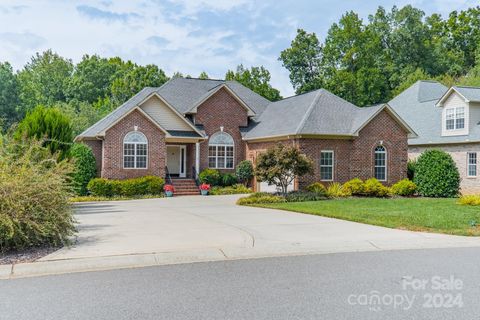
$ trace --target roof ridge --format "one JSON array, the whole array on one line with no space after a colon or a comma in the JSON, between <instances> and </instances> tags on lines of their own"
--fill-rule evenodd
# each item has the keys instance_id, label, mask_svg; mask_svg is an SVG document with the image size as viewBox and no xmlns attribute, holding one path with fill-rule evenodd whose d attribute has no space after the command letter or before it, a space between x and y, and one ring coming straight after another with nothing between
<instances>
[{"instance_id":1,"label":"roof ridge","mask_svg":"<svg viewBox=\"0 0 480 320\"><path fill-rule=\"evenodd\" d=\"M272 101L272 103L281 101L286 100L288 99L297 97L308 94L318 91L323 91L321 90L327 91L323 88L318 88L320 89L317 89L309 91L294 95L283 98L280 100L276 101Z\"/></svg>"},{"instance_id":2,"label":"roof ridge","mask_svg":"<svg viewBox=\"0 0 480 320\"><path fill-rule=\"evenodd\" d=\"M320 89L319 89L313 100L307 110L307 111L299 124L295 131L295 134L298 134L303 127L304 127L307 120L309 118L312 111L319 98L325 91L326 90Z\"/></svg>"},{"instance_id":3,"label":"roof ridge","mask_svg":"<svg viewBox=\"0 0 480 320\"><path fill-rule=\"evenodd\" d=\"M476 89L480 89L480 86L474 86L460 85L456 85L452 87L463 88Z\"/></svg>"}]
</instances>

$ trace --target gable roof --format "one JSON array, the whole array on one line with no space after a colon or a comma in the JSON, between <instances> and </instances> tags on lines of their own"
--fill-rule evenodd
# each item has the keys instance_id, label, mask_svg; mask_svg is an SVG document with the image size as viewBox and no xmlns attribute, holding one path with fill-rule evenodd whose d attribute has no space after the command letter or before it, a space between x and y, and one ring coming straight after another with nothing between
<instances>
[{"instance_id":1,"label":"gable roof","mask_svg":"<svg viewBox=\"0 0 480 320\"><path fill-rule=\"evenodd\" d=\"M226 86L250 109L258 116L263 112L270 101L237 82L233 81L217 80L213 80L209 79L203 80L191 78L175 78L170 80L158 89L158 93L163 97L182 114L188 113L198 102L214 93L214 89L219 89L222 85Z\"/></svg>"},{"instance_id":2,"label":"gable roof","mask_svg":"<svg viewBox=\"0 0 480 320\"><path fill-rule=\"evenodd\" d=\"M414 131L392 110L386 105L379 105L370 107L360 108L335 95L324 89L318 90L295 96L276 102L269 104L267 108L248 132L244 133L244 140L250 140L293 135L315 135L338 136L356 136L361 129L376 115L381 111L388 108L393 117L397 119L412 136L415 135Z\"/></svg>"},{"instance_id":3,"label":"gable roof","mask_svg":"<svg viewBox=\"0 0 480 320\"><path fill-rule=\"evenodd\" d=\"M480 102L480 87L462 86L454 86L447 90L444 94L439 100L436 105L439 106L443 106L443 104L448 98L451 94L453 92L455 92L459 94L465 101L466 102Z\"/></svg>"},{"instance_id":4,"label":"gable roof","mask_svg":"<svg viewBox=\"0 0 480 320\"><path fill-rule=\"evenodd\" d=\"M455 87L450 89L438 82L434 81L418 81L387 103L414 129L418 136L416 139L409 139L409 145L422 145L435 144L460 143L480 141L480 127L478 124L469 130L469 135L455 136L442 136L442 109L437 106L442 98L446 96L451 90L458 91L461 95L465 94L471 98L474 98L477 91L475 88L467 87Z\"/></svg>"}]
</instances>

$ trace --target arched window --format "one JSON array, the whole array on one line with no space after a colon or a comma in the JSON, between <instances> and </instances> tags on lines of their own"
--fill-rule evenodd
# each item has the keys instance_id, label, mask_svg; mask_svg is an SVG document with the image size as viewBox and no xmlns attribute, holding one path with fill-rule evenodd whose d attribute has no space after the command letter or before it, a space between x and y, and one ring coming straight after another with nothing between
<instances>
[{"instance_id":1,"label":"arched window","mask_svg":"<svg viewBox=\"0 0 480 320\"><path fill-rule=\"evenodd\" d=\"M386 181L387 179L387 152L384 146L378 146L375 148L374 157L374 174L375 178L381 181Z\"/></svg>"},{"instance_id":2,"label":"arched window","mask_svg":"<svg viewBox=\"0 0 480 320\"><path fill-rule=\"evenodd\" d=\"M123 143L123 158L124 168L133 169L143 169L147 168L147 157L148 143L147 139L143 133L136 131L128 133L124 138Z\"/></svg>"},{"instance_id":3,"label":"arched window","mask_svg":"<svg viewBox=\"0 0 480 320\"><path fill-rule=\"evenodd\" d=\"M210 137L209 142L208 156L209 164L209 168L222 169L234 169L234 141L232 137L228 134L224 132L217 132Z\"/></svg>"}]
</instances>

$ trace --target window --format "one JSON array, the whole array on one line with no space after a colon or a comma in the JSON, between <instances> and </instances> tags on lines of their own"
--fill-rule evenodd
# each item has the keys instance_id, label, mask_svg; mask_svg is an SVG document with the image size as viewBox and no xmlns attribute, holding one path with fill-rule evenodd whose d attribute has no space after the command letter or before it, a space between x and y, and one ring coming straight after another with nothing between
<instances>
[{"instance_id":1,"label":"window","mask_svg":"<svg viewBox=\"0 0 480 320\"><path fill-rule=\"evenodd\" d=\"M384 146L378 146L375 148L374 159L374 177L379 180L382 181L386 181L387 173L387 166L386 161L387 157L387 153L386 150Z\"/></svg>"},{"instance_id":2,"label":"window","mask_svg":"<svg viewBox=\"0 0 480 320\"><path fill-rule=\"evenodd\" d=\"M223 132L218 132L214 134L209 140L208 159L209 167L219 169L234 169L234 141L232 137L228 134Z\"/></svg>"},{"instance_id":3,"label":"window","mask_svg":"<svg viewBox=\"0 0 480 320\"><path fill-rule=\"evenodd\" d=\"M477 153L475 152L471 152L467 153L467 174L469 177L473 177L477 176Z\"/></svg>"},{"instance_id":4,"label":"window","mask_svg":"<svg viewBox=\"0 0 480 320\"><path fill-rule=\"evenodd\" d=\"M463 107L459 107L457 108L452 108L446 109L445 113L446 117L446 130L451 130L464 129L465 125L465 108Z\"/></svg>"},{"instance_id":5,"label":"window","mask_svg":"<svg viewBox=\"0 0 480 320\"><path fill-rule=\"evenodd\" d=\"M124 137L123 146L124 151L123 154L124 155L123 160L124 168L133 169L143 169L147 168L147 156L148 144L147 139L143 133L135 131L129 133Z\"/></svg>"},{"instance_id":6,"label":"window","mask_svg":"<svg viewBox=\"0 0 480 320\"><path fill-rule=\"evenodd\" d=\"M320 160L320 179L324 181L332 181L333 179L334 156L334 151L321 151Z\"/></svg>"}]
</instances>

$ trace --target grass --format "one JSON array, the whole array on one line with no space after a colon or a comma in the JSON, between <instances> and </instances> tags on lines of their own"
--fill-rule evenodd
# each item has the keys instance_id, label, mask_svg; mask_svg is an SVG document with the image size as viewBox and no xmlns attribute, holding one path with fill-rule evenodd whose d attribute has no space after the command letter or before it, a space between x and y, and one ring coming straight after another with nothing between
<instances>
[{"instance_id":1,"label":"grass","mask_svg":"<svg viewBox=\"0 0 480 320\"><path fill-rule=\"evenodd\" d=\"M480 226L471 226L472 220L480 225L480 212L479 207L459 205L456 199L412 198L397 198L391 199L369 198L348 198L335 200L310 202L279 203L255 205L261 207L279 209L316 215L341 219L392 228L459 235L480 236Z\"/></svg>"},{"instance_id":2,"label":"grass","mask_svg":"<svg viewBox=\"0 0 480 320\"><path fill-rule=\"evenodd\" d=\"M161 195L145 195L132 197L118 196L111 197L89 196L79 196L70 198L69 201L73 203L81 202L112 201L119 201L130 200L147 199L162 198L163 194Z\"/></svg>"}]
</instances>

